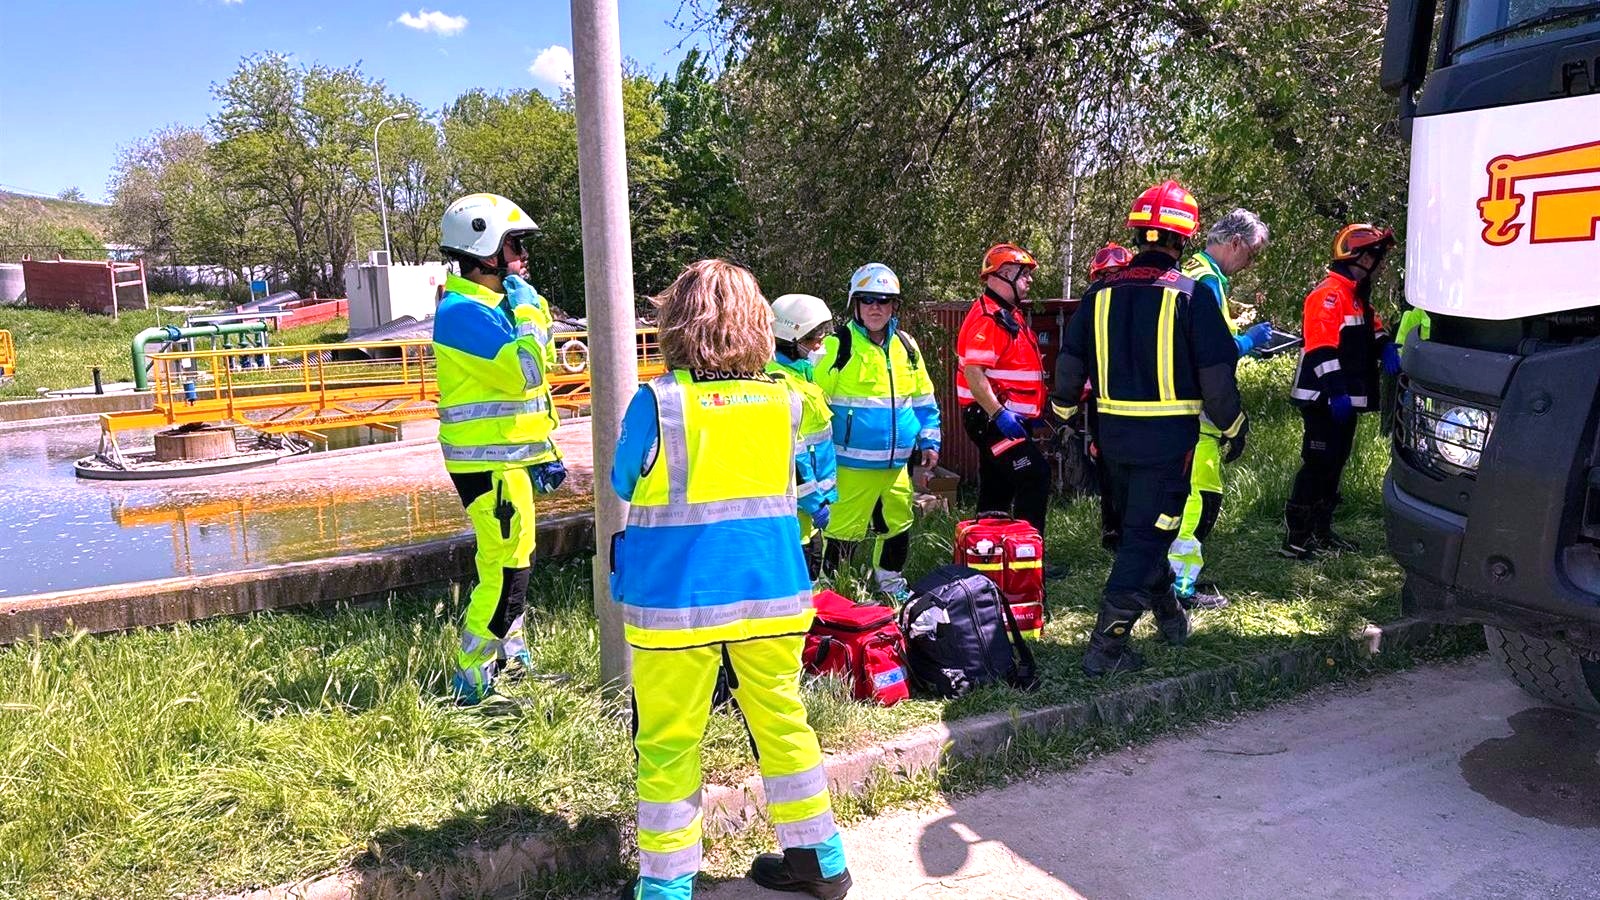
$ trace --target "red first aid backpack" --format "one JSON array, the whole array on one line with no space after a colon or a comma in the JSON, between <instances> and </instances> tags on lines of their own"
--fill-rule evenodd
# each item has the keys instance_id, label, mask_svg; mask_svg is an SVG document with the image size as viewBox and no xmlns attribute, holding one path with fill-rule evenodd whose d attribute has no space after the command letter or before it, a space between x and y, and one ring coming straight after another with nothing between
<instances>
[{"instance_id":1,"label":"red first aid backpack","mask_svg":"<svg viewBox=\"0 0 1600 900\"><path fill-rule=\"evenodd\" d=\"M812 594L816 616L806 637L802 660L806 670L813 674L838 674L852 685L855 700L872 700L887 707L909 697L909 681L905 655L905 642L892 607L878 605L858 606L848 599L830 590L821 590Z\"/></svg>"},{"instance_id":2,"label":"red first aid backpack","mask_svg":"<svg viewBox=\"0 0 1600 900\"><path fill-rule=\"evenodd\" d=\"M954 561L983 573L996 584L1010 608L1024 637L1036 639L1041 635L1045 619L1043 565L1044 545L1040 533L1028 522L1007 518L978 518L957 524L954 545Z\"/></svg>"}]
</instances>

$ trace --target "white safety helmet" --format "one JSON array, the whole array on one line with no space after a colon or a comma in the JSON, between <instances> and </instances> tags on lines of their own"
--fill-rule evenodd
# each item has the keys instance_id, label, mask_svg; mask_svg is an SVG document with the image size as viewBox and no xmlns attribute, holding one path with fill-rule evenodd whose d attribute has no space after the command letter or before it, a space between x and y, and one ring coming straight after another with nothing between
<instances>
[{"instance_id":1,"label":"white safety helmet","mask_svg":"<svg viewBox=\"0 0 1600 900\"><path fill-rule=\"evenodd\" d=\"M852 276L848 292L852 301L855 295L865 293L897 296L902 292L899 278L889 267L881 263L869 263L857 269Z\"/></svg>"},{"instance_id":2,"label":"white safety helmet","mask_svg":"<svg viewBox=\"0 0 1600 900\"><path fill-rule=\"evenodd\" d=\"M503 196L490 193L473 193L460 198L449 205L441 220L441 251L451 251L480 259L498 254L506 236L538 232L537 224L516 204Z\"/></svg>"},{"instance_id":3,"label":"white safety helmet","mask_svg":"<svg viewBox=\"0 0 1600 900\"><path fill-rule=\"evenodd\" d=\"M831 311L823 300L813 295L793 293L782 295L771 302L774 315L773 330L776 340L798 342L832 319Z\"/></svg>"}]
</instances>

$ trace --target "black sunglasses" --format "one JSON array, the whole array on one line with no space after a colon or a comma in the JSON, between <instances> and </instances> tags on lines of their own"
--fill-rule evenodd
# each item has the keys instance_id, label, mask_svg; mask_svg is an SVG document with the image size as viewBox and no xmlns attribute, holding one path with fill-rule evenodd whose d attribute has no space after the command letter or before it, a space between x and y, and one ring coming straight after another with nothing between
<instances>
[{"instance_id":1,"label":"black sunglasses","mask_svg":"<svg viewBox=\"0 0 1600 900\"><path fill-rule=\"evenodd\" d=\"M875 305L887 305L896 303L900 299L899 295L875 293L858 293L854 298L857 303L868 306Z\"/></svg>"},{"instance_id":2,"label":"black sunglasses","mask_svg":"<svg viewBox=\"0 0 1600 900\"><path fill-rule=\"evenodd\" d=\"M522 256L528 255L528 251L524 242L524 235L518 234L514 234L506 237L504 241L504 246L507 251L513 255Z\"/></svg>"}]
</instances>

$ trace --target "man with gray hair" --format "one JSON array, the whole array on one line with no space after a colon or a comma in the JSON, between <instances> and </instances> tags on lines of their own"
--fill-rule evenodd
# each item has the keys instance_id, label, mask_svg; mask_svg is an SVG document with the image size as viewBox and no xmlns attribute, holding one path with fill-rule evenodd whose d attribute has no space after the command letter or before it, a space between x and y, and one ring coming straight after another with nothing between
<instances>
[{"instance_id":1,"label":"man with gray hair","mask_svg":"<svg viewBox=\"0 0 1600 900\"><path fill-rule=\"evenodd\" d=\"M1174 576L1172 591L1186 608L1226 606L1227 601L1212 585L1200 590L1198 580L1204 562L1202 544L1217 521L1222 501L1222 435L1217 426L1202 415L1200 433L1194 452L1189 493L1177 536L1169 549L1168 560ZM1234 337L1240 358L1248 355L1271 339L1272 326L1264 321L1240 334L1229 308L1230 277L1252 266L1268 245L1269 229L1255 213L1238 207L1216 221L1208 232L1206 247L1188 258L1182 266L1183 275L1210 286L1220 302L1222 315Z\"/></svg>"}]
</instances>

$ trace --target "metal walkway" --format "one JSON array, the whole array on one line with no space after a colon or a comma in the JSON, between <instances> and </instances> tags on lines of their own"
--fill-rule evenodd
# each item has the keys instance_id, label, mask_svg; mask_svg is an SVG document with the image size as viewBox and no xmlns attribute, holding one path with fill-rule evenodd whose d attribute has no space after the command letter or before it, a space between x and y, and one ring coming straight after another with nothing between
<instances>
[{"instance_id":1,"label":"metal walkway","mask_svg":"<svg viewBox=\"0 0 1600 900\"><path fill-rule=\"evenodd\" d=\"M239 425L264 433L293 433L317 436L324 430L360 426L391 428L401 422L436 417L438 390L431 340L407 340L151 353L153 409L145 411L102 414L101 455L114 461L122 458L116 435L129 429L172 428L190 424L215 423ZM590 395L586 332L557 332L557 367L548 377L556 407L573 410L588 406ZM665 372L656 329L640 329L637 340L639 379L645 380Z\"/></svg>"}]
</instances>

